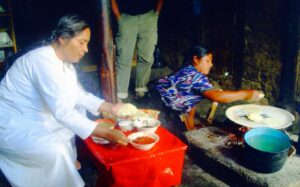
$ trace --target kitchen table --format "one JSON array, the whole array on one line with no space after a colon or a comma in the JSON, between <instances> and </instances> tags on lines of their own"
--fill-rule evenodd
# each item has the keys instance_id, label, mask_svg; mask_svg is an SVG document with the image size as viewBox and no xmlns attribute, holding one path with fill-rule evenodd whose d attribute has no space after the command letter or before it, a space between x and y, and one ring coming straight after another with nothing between
<instances>
[{"instance_id":1,"label":"kitchen table","mask_svg":"<svg viewBox=\"0 0 300 187\"><path fill-rule=\"evenodd\" d=\"M147 151L138 150L129 145L124 147L119 145L114 144L100 145L93 142L91 138L86 139L84 143L88 151L88 154L99 171L97 182L97 186L130 187L160 187L175 186L180 184L181 180L184 157L187 147L183 142L163 127L159 127L156 132L160 138L159 142L151 149Z\"/></svg>"}]
</instances>

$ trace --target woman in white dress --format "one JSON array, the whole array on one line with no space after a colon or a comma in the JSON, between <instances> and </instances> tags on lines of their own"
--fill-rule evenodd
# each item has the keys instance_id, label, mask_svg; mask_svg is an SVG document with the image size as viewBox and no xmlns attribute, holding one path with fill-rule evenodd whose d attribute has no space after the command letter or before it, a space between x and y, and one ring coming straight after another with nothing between
<instances>
[{"instance_id":1,"label":"woman in white dress","mask_svg":"<svg viewBox=\"0 0 300 187\"><path fill-rule=\"evenodd\" d=\"M76 151L74 143L74 136L77 135L84 140L91 135L101 137L122 145L127 145L127 138L121 131L108 129L98 126L96 122L90 120L78 110L83 108L96 115L100 112L108 112L117 114L122 104L112 104L100 99L93 95L84 91L78 82L75 70L72 63L78 63L81 58L88 52L88 43L90 39L91 32L88 24L79 15L68 15L61 18L58 24L52 34L49 44L33 50L18 58L9 69L0 84L0 168L5 175L12 186L33 187L77 187L85 185L76 168Z\"/></svg>"}]
</instances>

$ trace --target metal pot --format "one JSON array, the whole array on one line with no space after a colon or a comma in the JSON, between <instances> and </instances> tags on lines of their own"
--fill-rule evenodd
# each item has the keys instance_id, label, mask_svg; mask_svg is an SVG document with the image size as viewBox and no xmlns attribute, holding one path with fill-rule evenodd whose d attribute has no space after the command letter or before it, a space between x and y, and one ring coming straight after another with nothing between
<instances>
[{"instance_id":1,"label":"metal pot","mask_svg":"<svg viewBox=\"0 0 300 187\"><path fill-rule=\"evenodd\" d=\"M291 146L291 142L288 136L282 132L278 130L265 127L261 127L263 128L258 128L252 129L247 132L244 137L245 151L245 164L248 168L258 172L266 173L270 173L278 171L282 168L287 158L289 150Z\"/></svg>"}]
</instances>

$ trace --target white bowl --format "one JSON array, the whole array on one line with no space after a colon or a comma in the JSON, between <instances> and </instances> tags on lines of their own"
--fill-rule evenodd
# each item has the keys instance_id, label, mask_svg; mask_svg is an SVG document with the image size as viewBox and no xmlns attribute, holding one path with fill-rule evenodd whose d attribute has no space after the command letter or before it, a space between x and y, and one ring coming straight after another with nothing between
<instances>
[{"instance_id":1,"label":"white bowl","mask_svg":"<svg viewBox=\"0 0 300 187\"><path fill-rule=\"evenodd\" d=\"M134 120L133 124L136 129L138 130L136 131L143 132L149 132L154 133L160 125L160 121L154 118L148 117L141 117L143 118L139 118L135 120Z\"/></svg>"},{"instance_id":2,"label":"white bowl","mask_svg":"<svg viewBox=\"0 0 300 187\"><path fill-rule=\"evenodd\" d=\"M132 146L137 149L144 151L150 150L159 140L159 136L158 135L154 133L142 132L135 132L137 133L133 133L128 136L129 141ZM140 137L150 137L154 139L154 142L146 144L141 144L133 142L138 138Z\"/></svg>"},{"instance_id":3,"label":"white bowl","mask_svg":"<svg viewBox=\"0 0 300 187\"><path fill-rule=\"evenodd\" d=\"M121 130L125 132L128 131L130 131L134 129L133 122L129 120L124 120L126 121L120 121L118 124Z\"/></svg>"}]
</instances>

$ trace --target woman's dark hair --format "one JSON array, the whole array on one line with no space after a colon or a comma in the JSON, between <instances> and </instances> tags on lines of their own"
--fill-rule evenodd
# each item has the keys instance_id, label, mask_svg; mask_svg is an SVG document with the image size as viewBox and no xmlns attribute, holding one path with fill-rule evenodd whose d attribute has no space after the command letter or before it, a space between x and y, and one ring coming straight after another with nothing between
<instances>
[{"instance_id":1,"label":"woman's dark hair","mask_svg":"<svg viewBox=\"0 0 300 187\"><path fill-rule=\"evenodd\" d=\"M213 52L211 50L200 45L195 45L197 46L192 47L188 53L185 58L185 63L183 64L187 65L191 64L193 56L196 56L200 58L209 54L212 54Z\"/></svg>"},{"instance_id":2,"label":"woman's dark hair","mask_svg":"<svg viewBox=\"0 0 300 187\"><path fill-rule=\"evenodd\" d=\"M59 21L54 30L53 30L50 38L44 42L44 45L46 45L56 41L59 37L66 38L68 39L73 37L78 33L84 30L85 29L90 27L86 20L81 16L76 14L69 14L64 16L59 20Z\"/></svg>"},{"instance_id":3,"label":"woman's dark hair","mask_svg":"<svg viewBox=\"0 0 300 187\"><path fill-rule=\"evenodd\" d=\"M55 28L52 32L51 37L45 40L41 41L39 41L30 46L28 46L24 49L15 54L10 57L6 58L4 62L3 63L3 67L0 72L0 81L2 80L9 68L10 68L17 58L21 56L29 51L34 49L38 47L48 45L54 42L60 37L66 38L70 38L74 37L77 33L79 33L85 29L90 27L88 23L86 22L84 18L79 15L73 14L69 14L62 17Z\"/></svg>"},{"instance_id":4,"label":"woman's dark hair","mask_svg":"<svg viewBox=\"0 0 300 187\"><path fill-rule=\"evenodd\" d=\"M191 50L190 55L192 56L196 56L200 58L207 55L212 53L212 51L207 48L203 47L204 46L196 45L198 46L194 46Z\"/></svg>"}]
</instances>

